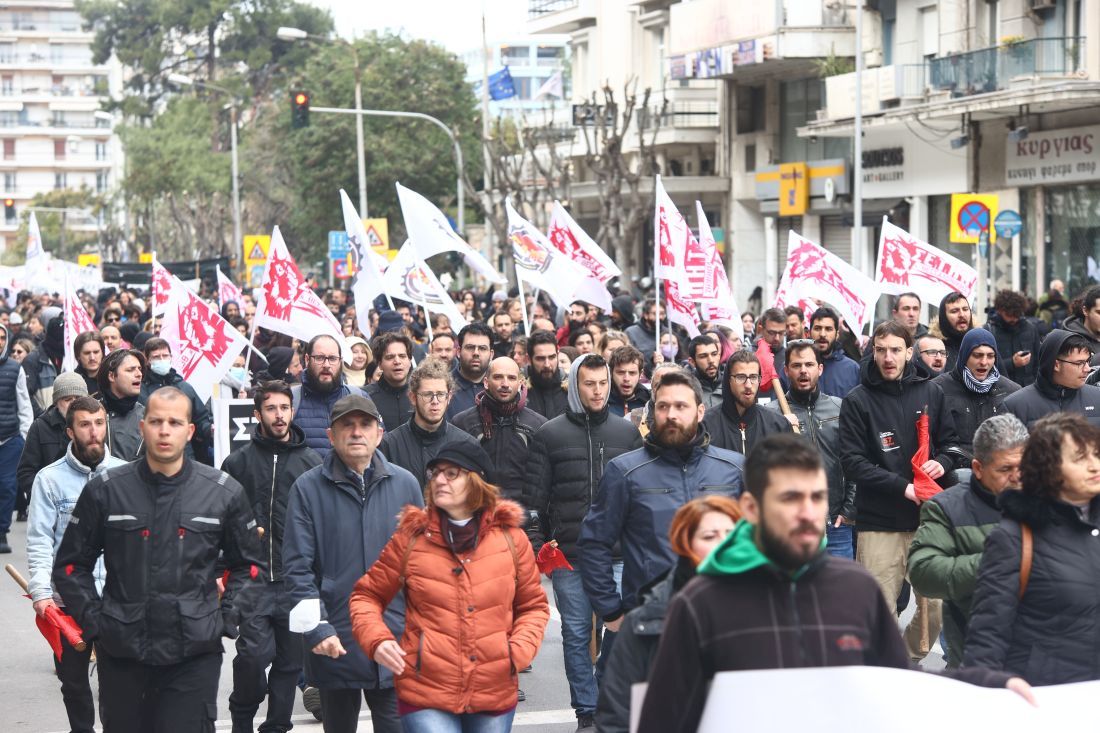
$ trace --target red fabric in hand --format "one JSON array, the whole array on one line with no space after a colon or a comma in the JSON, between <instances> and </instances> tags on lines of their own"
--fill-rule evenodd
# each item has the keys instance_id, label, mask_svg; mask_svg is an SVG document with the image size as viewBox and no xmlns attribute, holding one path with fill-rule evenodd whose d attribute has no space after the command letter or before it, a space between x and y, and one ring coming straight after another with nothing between
<instances>
[{"instance_id":1,"label":"red fabric in hand","mask_svg":"<svg viewBox=\"0 0 1100 733\"><path fill-rule=\"evenodd\" d=\"M918 439L918 448L911 461L913 470L915 494L920 501L926 501L943 490L921 467L930 459L930 447L929 420L927 412L922 412L916 423Z\"/></svg>"},{"instance_id":2,"label":"red fabric in hand","mask_svg":"<svg viewBox=\"0 0 1100 733\"><path fill-rule=\"evenodd\" d=\"M761 379L759 388L759 392L762 393L771 389L773 381L778 380L778 374L774 366L774 354L769 344L762 337L757 343L756 355L760 363L761 373Z\"/></svg>"},{"instance_id":3,"label":"red fabric in hand","mask_svg":"<svg viewBox=\"0 0 1100 733\"><path fill-rule=\"evenodd\" d=\"M536 564L540 572L548 576L552 575L553 571L557 569L562 568L570 570L574 569L562 552L554 545L550 543L546 543L540 549L536 557Z\"/></svg>"}]
</instances>

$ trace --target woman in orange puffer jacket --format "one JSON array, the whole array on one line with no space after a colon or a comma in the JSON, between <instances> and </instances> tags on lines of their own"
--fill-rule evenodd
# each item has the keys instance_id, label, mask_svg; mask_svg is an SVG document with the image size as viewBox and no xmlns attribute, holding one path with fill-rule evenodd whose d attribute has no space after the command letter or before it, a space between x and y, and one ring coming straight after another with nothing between
<instances>
[{"instance_id":1,"label":"woman in orange puffer jacket","mask_svg":"<svg viewBox=\"0 0 1100 733\"><path fill-rule=\"evenodd\" d=\"M372 659L393 671L402 723L406 733L437 730L488 733L510 730L517 702L518 672L530 664L538 651L549 616L548 601L541 586L532 548L521 526L525 515L519 504L499 498L499 489L486 481L491 461L478 444L452 444L444 447L428 465L430 479L426 491L427 509L406 506L397 530L370 571L357 582L349 602L354 638ZM404 633L399 643L383 620L383 610L404 586L407 613Z\"/></svg>"}]
</instances>

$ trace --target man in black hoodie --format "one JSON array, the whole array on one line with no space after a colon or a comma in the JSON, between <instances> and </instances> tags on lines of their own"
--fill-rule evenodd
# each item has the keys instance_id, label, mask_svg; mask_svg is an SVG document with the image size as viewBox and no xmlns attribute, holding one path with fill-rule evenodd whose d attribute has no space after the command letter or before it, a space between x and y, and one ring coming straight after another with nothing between
<instances>
[{"instance_id":1,"label":"man in black hoodie","mask_svg":"<svg viewBox=\"0 0 1100 733\"><path fill-rule=\"evenodd\" d=\"M548 331L536 331L528 338L526 348L528 359L527 375L529 384L528 397L528 407L549 420L564 414L567 407L567 394L563 387L564 378L558 364L558 347L555 335Z\"/></svg>"},{"instance_id":2,"label":"man in black hoodie","mask_svg":"<svg viewBox=\"0 0 1100 733\"><path fill-rule=\"evenodd\" d=\"M938 320L942 336L947 352L947 359L943 372L950 372L954 369L957 361L962 340L966 333L974 328L973 319L971 308L966 296L958 292L951 292L940 301L938 312Z\"/></svg>"},{"instance_id":3,"label":"man in black hoodie","mask_svg":"<svg viewBox=\"0 0 1100 733\"><path fill-rule=\"evenodd\" d=\"M45 327L45 336L40 346L25 357L21 365L26 375L27 388L32 400L33 412L35 419L52 405L52 387L54 379L60 374L64 353L64 324L61 316L54 316L47 321Z\"/></svg>"},{"instance_id":4,"label":"man in black hoodie","mask_svg":"<svg viewBox=\"0 0 1100 733\"><path fill-rule=\"evenodd\" d=\"M381 414L384 428L393 429L403 424L411 417L413 410L408 397L408 386L413 346L412 340L405 334L398 332L387 332L376 337L371 344L372 353L377 357L382 375L380 380L364 387L364 391L372 400Z\"/></svg>"},{"instance_id":5,"label":"man in black hoodie","mask_svg":"<svg viewBox=\"0 0 1100 733\"><path fill-rule=\"evenodd\" d=\"M912 361L913 337L907 328L893 320L878 325L872 337L872 357L861 364L861 383L843 400L840 416L840 448L845 477L857 484L856 508L859 531L856 558L878 581L886 598L897 599L907 572L907 551L919 522L920 499L916 495L912 458L919 448L917 422L923 413L928 415L930 441L929 458L920 467L933 481L949 475L963 463L954 422L941 389L930 381L928 370ZM938 633L938 605L929 601L930 639ZM913 634L906 634L911 656L918 660L922 655ZM909 631L920 629L919 619L914 619Z\"/></svg>"},{"instance_id":6,"label":"man in black hoodie","mask_svg":"<svg viewBox=\"0 0 1100 733\"><path fill-rule=\"evenodd\" d=\"M1038 374L1034 383L1010 395L1004 402L1005 409L1013 414L1031 430L1036 421L1048 414L1059 411L1077 412L1085 416L1093 425L1100 426L1100 388L1084 383L1089 374L1089 365L1092 354L1089 343L1083 336L1057 328L1049 334L1040 347L1038 358Z\"/></svg>"},{"instance_id":7,"label":"man in black hoodie","mask_svg":"<svg viewBox=\"0 0 1100 733\"><path fill-rule=\"evenodd\" d=\"M299 475L321 463L321 456L306 445L304 432L293 423L292 391L284 381L271 381L259 384L254 394L256 429L249 444L231 453L224 461L222 469L243 485L258 525L262 529L261 540L270 571L269 580L256 597L255 612L241 623L233 666L233 691L229 699L234 733L251 732L255 715L261 702L268 697L266 721L261 727L266 730L290 730L297 681L302 668L302 638L289 630L289 601L285 594L282 570L282 548L289 492Z\"/></svg>"},{"instance_id":8,"label":"man in black hoodie","mask_svg":"<svg viewBox=\"0 0 1100 733\"><path fill-rule=\"evenodd\" d=\"M701 335L692 338L687 347L688 359L703 390L706 409L711 410L720 406L723 398L720 352L718 343L708 335Z\"/></svg>"},{"instance_id":9,"label":"man in black hoodie","mask_svg":"<svg viewBox=\"0 0 1100 733\"><path fill-rule=\"evenodd\" d=\"M643 407L649 402L651 395L649 388L641 383L645 367L645 358L642 352L632 346L620 346L613 351L608 362L611 371L612 383L609 399L609 406L614 414L625 417L634 409Z\"/></svg>"},{"instance_id":10,"label":"man in black hoodie","mask_svg":"<svg viewBox=\"0 0 1100 733\"><path fill-rule=\"evenodd\" d=\"M573 362L569 373L568 410L540 427L532 439L535 471L529 507L538 516L529 533L536 551L546 542L553 542L575 568L578 564L577 539L607 463L622 454L641 447L641 436L630 421L609 413L610 371L603 357L587 353ZM579 570L556 569L551 576L556 605L561 615L563 650L572 706L577 714L579 731L591 724L597 701L597 685L589 650L593 632L593 610L584 590Z\"/></svg>"},{"instance_id":11,"label":"man in black hoodie","mask_svg":"<svg viewBox=\"0 0 1100 733\"><path fill-rule=\"evenodd\" d=\"M733 354L727 361L725 371L726 386L723 390L721 408L706 412L703 423L711 437L711 445L747 455L751 448L768 435L792 431L790 422L777 411L764 409L755 402L760 385L761 366L757 356L749 351L743 350Z\"/></svg>"},{"instance_id":12,"label":"man in black hoodie","mask_svg":"<svg viewBox=\"0 0 1100 733\"><path fill-rule=\"evenodd\" d=\"M1027 305L1027 301L1022 294L1009 290L1000 290L994 298L995 314L988 319L987 328L995 336L1001 361L998 367L1001 373L1024 387L1031 385L1036 379L1037 372L1036 359L1042 339L1036 327L1024 317Z\"/></svg>"}]
</instances>

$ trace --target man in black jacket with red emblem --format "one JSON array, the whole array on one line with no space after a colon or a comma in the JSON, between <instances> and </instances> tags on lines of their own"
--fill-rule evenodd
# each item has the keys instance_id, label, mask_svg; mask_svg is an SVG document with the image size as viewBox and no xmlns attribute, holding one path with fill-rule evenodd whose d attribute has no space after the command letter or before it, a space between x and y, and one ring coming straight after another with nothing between
<instances>
[{"instance_id":1,"label":"man in black jacket with red emblem","mask_svg":"<svg viewBox=\"0 0 1100 733\"><path fill-rule=\"evenodd\" d=\"M288 615L291 605L285 591L282 568L282 548L290 490L298 476L322 462L320 455L306 445L304 431L293 423L292 390L283 381L271 381L259 384L254 393L255 417L258 423L250 443L230 454L223 463L223 470L243 485L262 533L261 540L270 571L269 580L257 595L254 613L242 621L233 662L233 691L229 699L234 733L253 732L253 719L261 702L268 697L267 714L263 730L290 730L297 681L302 669L302 640L300 635L290 632Z\"/></svg>"},{"instance_id":2,"label":"man in black jacket with red emblem","mask_svg":"<svg viewBox=\"0 0 1100 733\"><path fill-rule=\"evenodd\" d=\"M242 486L226 474L184 457L184 450L194 431L187 395L173 387L163 387L150 395L141 427L146 453L144 458L108 471L90 481L78 500L54 562L53 584L84 632L84 640L96 643L102 720L106 731L124 733L213 731L217 712L217 691L223 651L222 636L236 637L239 624L251 611L254 593L268 575L255 520ZM97 593L92 570L101 554L108 574L102 597ZM230 574L220 603L217 584L219 556L223 556Z\"/></svg>"}]
</instances>

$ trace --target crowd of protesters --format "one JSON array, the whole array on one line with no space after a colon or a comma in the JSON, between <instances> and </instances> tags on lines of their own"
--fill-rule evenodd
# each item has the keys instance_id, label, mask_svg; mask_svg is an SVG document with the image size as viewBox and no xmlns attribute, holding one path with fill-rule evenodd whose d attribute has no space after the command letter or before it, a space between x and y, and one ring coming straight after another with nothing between
<instances>
[{"instance_id":1,"label":"crowd of protesters","mask_svg":"<svg viewBox=\"0 0 1100 733\"><path fill-rule=\"evenodd\" d=\"M997 293L984 326L959 292L931 305L910 292L893 298L891 316L867 334L854 333L834 309L770 308L734 324L703 324L694 339L667 319L663 305L634 286L615 293L609 313L583 300L562 305L501 290L455 294L466 326L402 303L355 304L347 291L317 289L344 332L301 341L251 325L257 309L250 295L220 310L252 343L215 388L215 397L252 399L256 425L250 441L213 466L217 431L211 408L172 367L172 344L162 339L145 290L115 287L81 297L98 330L75 335L76 370L64 371L64 324L57 296L20 293L0 313L0 553L8 552L11 521L27 522L27 553L35 612L71 615L92 645L80 652L66 641L56 668L72 731L92 731L97 710L87 675L94 645L99 679L99 714L105 731L213 731L223 636L237 640L229 708L234 732L252 731L258 708L268 700L261 731L289 731L297 690L326 731L354 731L365 700L375 731L508 731L525 696L519 681L542 645L551 596L560 617L565 676L578 730L628 731L632 684L648 680L640 731L694 731L706 702L707 682L722 670L863 664L916 668L939 643L952 676L975 684L1011 688L1099 679L1100 575L1093 564L1100 517L1100 285L1068 302L1057 280L1039 305L1010 290ZM896 620L910 603L916 610L904 631ZM359 308L368 308L369 334L359 331ZM920 323L929 305L937 306L930 328Z\"/></svg>"}]
</instances>

